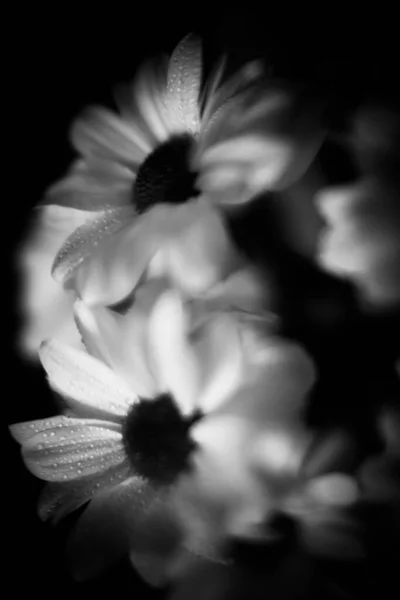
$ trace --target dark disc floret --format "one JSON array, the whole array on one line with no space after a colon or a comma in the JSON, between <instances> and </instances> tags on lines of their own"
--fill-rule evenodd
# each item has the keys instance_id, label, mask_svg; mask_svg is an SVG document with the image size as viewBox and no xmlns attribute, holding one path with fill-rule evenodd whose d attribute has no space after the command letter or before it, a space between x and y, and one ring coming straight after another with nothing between
<instances>
[{"instance_id":1,"label":"dark disc floret","mask_svg":"<svg viewBox=\"0 0 400 600\"><path fill-rule=\"evenodd\" d=\"M159 146L148 156L139 169L133 188L133 201L138 213L143 213L156 204L163 203L177 204L185 202L199 193L195 187L196 173L190 170L189 158L193 143L193 138L189 135L180 135L172 138Z\"/></svg>"},{"instance_id":2,"label":"dark disc floret","mask_svg":"<svg viewBox=\"0 0 400 600\"><path fill-rule=\"evenodd\" d=\"M187 418L182 416L171 395L163 394L151 400L142 400L132 407L125 420L123 428L123 438L126 453L135 471L143 477L149 480L154 484L165 485L172 483L178 475L188 469L190 455L195 448L195 442L190 439L189 432L191 426L202 416L198 412Z\"/></svg>"}]
</instances>

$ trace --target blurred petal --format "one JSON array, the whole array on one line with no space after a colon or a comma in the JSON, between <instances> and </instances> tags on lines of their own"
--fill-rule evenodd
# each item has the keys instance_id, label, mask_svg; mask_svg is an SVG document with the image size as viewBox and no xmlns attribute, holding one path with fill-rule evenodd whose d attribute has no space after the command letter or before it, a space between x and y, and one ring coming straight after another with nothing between
<instances>
[{"instance_id":1,"label":"blurred petal","mask_svg":"<svg viewBox=\"0 0 400 600\"><path fill-rule=\"evenodd\" d=\"M200 90L202 70L201 39L192 34L185 37L178 45L173 52L169 62L167 88L165 99L166 106L173 124L174 131L179 132L187 132L196 133L199 129L199 106L198 102Z\"/></svg>"},{"instance_id":2,"label":"blurred petal","mask_svg":"<svg viewBox=\"0 0 400 600\"><path fill-rule=\"evenodd\" d=\"M138 396L148 398L153 397L156 391L155 382L148 365L147 349L146 345L147 321L148 316L143 308L136 305L125 315L120 315L103 307L96 307L90 308L82 302L76 302L75 311L86 348L91 354L106 363L126 384L127 388L131 389L131 396ZM149 313L151 308L151 304L146 308Z\"/></svg>"},{"instance_id":3,"label":"blurred petal","mask_svg":"<svg viewBox=\"0 0 400 600\"><path fill-rule=\"evenodd\" d=\"M175 285L190 295L197 295L203 293L213 285L225 277L233 267L237 258L221 216L205 201L200 200L189 203L180 207L177 213L176 230L166 249L168 270L170 276Z\"/></svg>"},{"instance_id":4,"label":"blurred petal","mask_svg":"<svg viewBox=\"0 0 400 600\"><path fill-rule=\"evenodd\" d=\"M71 140L75 148L86 157L96 157L111 160L120 161L127 165L138 165L143 161L150 149L145 140L126 123L113 113L101 107L90 107L83 116L76 120L71 129Z\"/></svg>"},{"instance_id":5,"label":"blurred petal","mask_svg":"<svg viewBox=\"0 0 400 600\"><path fill-rule=\"evenodd\" d=\"M94 495L117 485L129 477L130 473L130 466L126 461L118 465L111 468L96 475L95 474L75 480L60 483L56 482L47 484L44 489L39 499L39 515L41 519L45 521L51 519L53 524L57 524L62 518L76 510L92 499Z\"/></svg>"},{"instance_id":6,"label":"blurred petal","mask_svg":"<svg viewBox=\"0 0 400 600\"><path fill-rule=\"evenodd\" d=\"M301 347L277 337L263 334L260 335L259 328L245 327L241 330L245 349L247 365L245 372L247 376L242 388L238 393L229 403L229 411L253 420L261 425L284 424L288 427L302 420L302 413L305 407L306 397L314 383L316 374L312 360Z\"/></svg>"},{"instance_id":7,"label":"blurred petal","mask_svg":"<svg viewBox=\"0 0 400 600\"><path fill-rule=\"evenodd\" d=\"M130 552L130 559L135 569L146 582L153 586L165 585L170 577L179 566L182 554L181 544L183 532L178 518L167 499L162 498L151 504L140 522L134 543Z\"/></svg>"},{"instance_id":8,"label":"blurred petal","mask_svg":"<svg viewBox=\"0 0 400 600\"><path fill-rule=\"evenodd\" d=\"M333 273L352 279L359 288L363 300L369 305L384 306L400 300L400 220L399 197L397 191L388 187L384 182L377 180L366 180L354 186L324 190L317 196L317 205L323 216L327 221L327 229L322 233L319 248L319 260L324 267Z\"/></svg>"},{"instance_id":9,"label":"blurred petal","mask_svg":"<svg viewBox=\"0 0 400 600\"><path fill-rule=\"evenodd\" d=\"M40 352L40 359L47 373L50 385L54 389L65 396L72 407L76 404L94 408L109 415L111 419L125 416L129 408L136 399L133 391L108 367L97 359L84 352L76 350L59 342L52 340L42 345Z\"/></svg>"},{"instance_id":10,"label":"blurred petal","mask_svg":"<svg viewBox=\"0 0 400 600\"><path fill-rule=\"evenodd\" d=\"M164 293L157 302L150 317L149 330L151 354L155 365L155 371L159 379L159 385L162 390L171 392L183 414L187 415L195 410L199 383L199 375L198 366L193 351L188 342L188 324L182 301L177 293L173 291Z\"/></svg>"},{"instance_id":11,"label":"blurred petal","mask_svg":"<svg viewBox=\"0 0 400 600\"><path fill-rule=\"evenodd\" d=\"M73 530L68 544L68 555L73 575L77 580L81 581L97 576L105 569L128 553L133 543L140 548L141 539L136 540L136 536L140 522L154 496L154 492L151 487L142 480L136 477L131 477L130 479L108 490L103 491L95 496Z\"/></svg>"},{"instance_id":12,"label":"blurred petal","mask_svg":"<svg viewBox=\"0 0 400 600\"><path fill-rule=\"evenodd\" d=\"M234 320L222 315L210 320L197 334L197 342L194 347L199 359L199 363L202 368L202 389L198 403L203 412L208 412L217 408L227 400L241 384L244 365L240 337Z\"/></svg>"},{"instance_id":13,"label":"blurred petal","mask_svg":"<svg viewBox=\"0 0 400 600\"><path fill-rule=\"evenodd\" d=\"M251 446L256 428L252 423L228 414L207 417L192 427L191 436L201 446L194 458L193 478L188 480L189 491L194 495L192 501L200 519L197 525L199 530L194 531L193 544L212 548L219 536L244 530L255 522L261 522L268 502L262 488L251 467ZM202 518L200 514L207 509ZM192 527L196 524L193 520Z\"/></svg>"},{"instance_id":14,"label":"blurred petal","mask_svg":"<svg viewBox=\"0 0 400 600\"><path fill-rule=\"evenodd\" d=\"M170 224L167 207L157 207L136 219L134 223L111 235L103 238L94 251L87 258L76 273L76 285L82 299L89 304L114 305L128 296L136 286L150 263L169 233ZM76 255L76 260L80 257Z\"/></svg>"},{"instance_id":15,"label":"blurred petal","mask_svg":"<svg viewBox=\"0 0 400 600\"><path fill-rule=\"evenodd\" d=\"M90 211L102 211L132 204L132 189L135 176L129 168L110 160L99 158L92 158L88 160L79 160L75 161L66 176L51 186L46 193L45 204L55 204Z\"/></svg>"},{"instance_id":16,"label":"blurred petal","mask_svg":"<svg viewBox=\"0 0 400 600\"><path fill-rule=\"evenodd\" d=\"M102 239L115 233L131 220L134 215L134 211L133 207L124 207L102 212L100 216L84 224L73 232L64 243L54 259L52 269L52 273L55 279L62 282L68 279L80 264L87 258Z\"/></svg>"},{"instance_id":17,"label":"blurred petal","mask_svg":"<svg viewBox=\"0 0 400 600\"><path fill-rule=\"evenodd\" d=\"M19 343L22 351L31 358L35 358L41 342L46 339L55 335L78 346L80 342L79 333L74 323L71 310L73 299L73 293L67 291L58 283L54 281L51 275L51 269L54 258L63 243L73 231L81 226L90 219L98 217L99 213L94 213L53 205L40 208L37 212L37 220L26 241L22 245L18 258L18 265L21 275L21 294L20 305L24 320Z\"/></svg>"}]
</instances>

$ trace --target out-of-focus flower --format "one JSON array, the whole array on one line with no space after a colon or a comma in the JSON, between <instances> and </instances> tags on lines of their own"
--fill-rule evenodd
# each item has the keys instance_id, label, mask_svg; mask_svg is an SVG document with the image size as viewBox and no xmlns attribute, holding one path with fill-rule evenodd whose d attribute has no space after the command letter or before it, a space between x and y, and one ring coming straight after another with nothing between
<instances>
[{"instance_id":1,"label":"out-of-focus flower","mask_svg":"<svg viewBox=\"0 0 400 600\"><path fill-rule=\"evenodd\" d=\"M73 535L76 542L72 556L78 576L93 575L117 555L130 549L133 562L148 580L155 581L183 567L187 556L194 553L213 554L231 531L234 523L250 510L263 511L264 497L257 478L250 473L248 451L252 437L275 412L279 415L296 413L314 378L312 363L295 345L272 339L263 355L261 337L246 341L245 328L226 315L212 316L188 335L186 317L177 293L153 289L149 295L142 288L133 309L124 316L100 307L91 309L79 302L76 308L78 325L89 354L55 341L46 342L41 349L41 359L49 378L50 385L64 397L69 416L61 416L12 426L12 433L21 444L26 464L35 475L51 482L42 500L40 511L43 517L57 520L92 499ZM241 390L248 405L247 418L228 411L229 401ZM259 376L265 370L270 372L269 378ZM271 403L269 412L264 406L265 399ZM205 510L207 514L203 522L200 513ZM208 528L197 527L199 520ZM149 321L141 316L150 312Z\"/></svg>"},{"instance_id":2,"label":"out-of-focus flower","mask_svg":"<svg viewBox=\"0 0 400 600\"><path fill-rule=\"evenodd\" d=\"M321 141L322 135L315 106L298 108L295 95L272 81L260 89L261 71L258 64L247 65L234 76L223 83L224 63L220 64L201 92L202 63L200 39L188 35L174 51L169 61L147 65L139 73L130 91L120 100L120 116L102 108L92 108L72 126L72 143L81 155L66 176L47 191L43 205L50 205L53 219L57 212L51 205L82 211L77 230L66 240L67 231L60 231L58 248L48 247L45 238L60 229L56 221L47 234L49 208L42 207L43 217L33 249L30 241L26 244L24 265L29 265L34 254L45 285L28 285L23 281L22 309L29 319L20 344L33 356L38 345L53 329L37 307L46 305L45 290L53 285L47 281L48 263L59 252L53 266L53 275L61 284L57 295L53 286L54 303L60 307L65 305L64 288L70 284L68 277L102 239L133 220L132 234L139 266L175 234L177 244L167 244L168 263L174 262L174 271L194 272L207 261L197 262L205 248L205 235L200 233L202 227L209 228L206 259L215 259L221 250L216 266L208 266L214 277L225 271L228 248L227 238L216 215L202 205L227 206L245 202L260 190L287 187L307 169ZM169 207L155 215L138 217L160 202ZM137 247L146 235L137 233L140 227L151 236L142 249ZM171 206L189 200L191 206L184 210ZM210 283L210 271L201 284ZM61 321L69 320L67 309ZM189 283L197 289L199 283Z\"/></svg>"},{"instance_id":3,"label":"out-of-focus flower","mask_svg":"<svg viewBox=\"0 0 400 600\"><path fill-rule=\"evenodd\" d=\"M326 221L326 228L321 234L319 248L319 262L326 269L355 283L359 291L361 301L368 308L385 308L400 302L400 198L397 190L390 183L377 178L369 178L350 186L322 191L317 200L318 207Z\"/></svg>"}]
</instances>

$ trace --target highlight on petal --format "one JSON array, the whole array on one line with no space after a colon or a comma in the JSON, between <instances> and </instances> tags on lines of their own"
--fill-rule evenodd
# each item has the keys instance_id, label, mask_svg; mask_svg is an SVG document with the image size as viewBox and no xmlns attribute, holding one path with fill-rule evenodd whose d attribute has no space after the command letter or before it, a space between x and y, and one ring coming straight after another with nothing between
<instances>
[{"instance_id":1,"label":"highlight on petal","mask_svg":"<svg viewBox=\"0 0 400 600\"><path fill-rule=\"evenodd\" d=\"M64 417L51 417L53 418L32 422L35 428L31 429L32 423L15 425L11 427L11 432L16 439L22 440L22 454L27 467L35 476L48 481L66 481L98 473L111 467L117 465L125 460L125 456L122 445L122 437L115 424L104 421L92 419L79 419ZM36 431L32 438L25 435L31 431Z\"/></svg>"},{"instance_id":2,"label":"highlight on petal","mask_svg":"<svg viewBox=\"0 0 400 600\"><path fill-rule=\"evenodd\" d=\"M73 319L71 309L73 301L73 293L67 291L51 277L51 269L54 258L65 240L78 228L92 219L97 217L102 213L84 211L55 205L39 207L36 213L36 221L33 225L32 231L22 245L17 256L17 267L21 274L20 292L21 296L19 303L23 319L19 343L22 352L29 358L37 359L37 351L42 341L55 335L79 347L80 340L79 335Z\"/></svg>"},{"instance_id":3,"label":"highlight on petal","mask_svg":"<svg viewBox=\"0 0 400 600\"><path fill-rule=\"evenodd\" d=\"M44 521L51 520L52 524L57 524L62 518L73 512L91 500L95 495L113 487L126 480L131 476L129 463L127 461L104 471L98 474L94 474L74 480L68 481L47 483L39 499L38 513L40 518Z\"/></svg>"},{"instance_id":4,"label":"highlight on petal","mask_svg":"<svg viewBox=\"0 0 400 600\"><path fill-rule=\"evenodd\" d=\"M173 52L169 62L167 85L167 90L165 98L166 107L168 111L175 132L184 132L197 133L200 127L199 104L199 98L201 82L202 68L202 58L201 39L192 34L185 37L178 45Z\"/></svg>"},{"instance_id":5,"label":"highlight on petal","mask_svg":"<svg viewBox=\"0 0 400 600\"><path fill-rule=\"evenodd\" d=\"M83 116L76 120L71 129L71 140L75 148L83 155L88 158L95 157L120 161L127 166L138 166L144 159L151 149L147 141L116 115L101 107L90 107Z\"/></svg>"},{"instance_id":6,"label":"highlight on petal","mask_svg":"<svg viewBox=\"0 0 400 600\"><path fill-rule=\"evenodd\" d=\"M99 360L84 352L75 349L55 340L51 340L43 344L40 350L40 357L42 364L46 371L51 387L66 397L67 402L73 407L74 405L92 408L109 415L113 419L125 416L129 408L136 399L134 392L108 367Z\"/></svg>"},{"instance_id":7,"label":"highlight on petal","mask_svg":"<svg viewBox=\"0 0 400 600\"><path fill-rule=\"evenodd\" d=\"M97 576L105 569L126 555L133 546L137 547L139 551L142 538L136 540L141 520L148 509L155 495L154 490L144 481L134 476L118 485L97 494L92 500L72 532L68 545L67 553L73 576L76 580L81 581Z\"/></svg>"},{"instance_id":8,"label":"highlight on petal","mask_svg":"<svg viewBox=\"0 0 400 600\"><path fill-rule=\"evenodd\" d=\"M149 325L149 335L151 355L154 361L154 372L157 377L160 388L171 393L176 401L181 411L185 415L192 413L196 408L196 402L199 386L199 370L194 353L188 342L188 324L182 301L177 292L171 290L163 294L156 304L151 315Z\"/></svg>"},{"instance_id":9,"label":"highlight on petal","mask_svg":"<svg viewBox=\"0 0 400 600\"><path fill-rule=\"evenodd\" d=\"M74 231L65 242L59 251L54 260L52 268L52 275L58 281L63 282L67 280L82 262L86 259L101 240L105 237L112 235L120 229L133 218L134 212L133 207L125 207L102 212L100 216L86 223Z\"/></svg>"}]
</instances>

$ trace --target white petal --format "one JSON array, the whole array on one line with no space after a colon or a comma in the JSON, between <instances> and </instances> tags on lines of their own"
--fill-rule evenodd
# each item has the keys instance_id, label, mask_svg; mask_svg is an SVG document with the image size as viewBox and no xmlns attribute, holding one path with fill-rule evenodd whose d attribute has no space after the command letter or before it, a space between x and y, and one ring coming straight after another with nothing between
<instances>
[{"instance_id":1,"label":"white petal","mask_svg":"<svg viewBox=\"0 0 400 600\"><path fill-rule=\"evenodd\" d=\"M93 496L107 489L114 487L130 477L130 467L127 461L96 475L92 475L75 480L60 483L56 482L50 483L46 485L39 499L39 515L41 519L45 521L51 519L52 523L56 524L64 517L76 510L92 499Z\"/></svg>"},{"instance_id":2,"label":"white petal","mask_svg":"<svg viewBox=\"0 0 400 600\"><path fill-rule=\"evenodd\" d=\"M134 215L133 207L127 206L127 207L112 209L108 211L103 211L100 216L84 224L72 233L65 242L59 251L54 260L52 268L52 273L55 279L62 282L69 278L76 269L90 254L102 239L115 233L125 225L130 222Z\"/></svg>"},{"instance_id":3,"label":"white petal","mask_svg":"<svg viewBox=\"0 0 400 600\"><path fill-rule=\"evenodd\" d=\"M129 408L136 399L133 391L108 367L100 361L84 352L76 350L56 341L52 340L43 344L40 351L40 358L48 376L50 385L56 390L78 404L94 408L107 413L110 417L125 416Z\"/></svg>"},{"instance_id":4,"label":"white petal","mask_svg":"<svg viewBox=\"0 0 400 600\"><path fill-rule=\"evenodd\" d=\"M36 434L23 442L22 452L26 465L31 472L38 477L50 481L66 481L83 477L100 472L125 461L125 453L122 446L122 436L113 423L89 419L77 419L61 417L55 417L47 420L35 422ZM16 436L20 434L16 426Z\"/></svg>"},{"instance_id":5,"label":"white petal","mask_svg":"<svg viewBox=\"0 0 400 600\"><path fill-rule=\"evenodd\" d=\"M297 423L301 420L306 400L306 396L314 383L316 375L313 362L303 349L295 344L287 342L276 337L260 333L259 328L251 327L243 327L242 332L246 355L247 365L245 372L247 374L245 386L229 404L229 411L235 414L244 416L266 425L273 423L291 425Z\"/></svg>"},{"instance_id":6,"label":"white petal","mask_svg":"<svg viewBox=\"0 0 400 600\"><path fill-rule=\"evenodd\" d=\"M221 414L207 417L191 428L191 436L200 446L193 462L193 477L196 487L197 504L203 502L218 514L220 522L213 525L217 528L229 533L234 533L239 525L244 524L250 515L256 520L260 520L265 513L268 504L268 500L258 478L252 468L250 450L255 431L252 423L233 416Z\"/></svg>"},{"instance_id":7,"label":"white petal","mask_svg":"<svg viewBox=\"0 0 400 600\"><path fill-rule=\"evenodd\" d=\"M175 131L189 132L194 133L199 130L199 107L198 103L200 90L202 70L201 43L200 39L193 35L188 35L181 41L175 49L169 62L168 74L167 91L165 99L166 106Z\"/></svg>"},{"instance_id":8,"label":"white petal","mask_svg":"<svg viewBox=\"0 0 400 600\"><path fill-rule=\"evenodd\" d=\"M183 414L189 414L195 409L199 382L198 366L192 349L187 341L188 329L187 316L184 310L181 299L177 293L171 290L163 294L156 304L150 317L149 330L150 347L154 361L154 368L158 378L161 389L170 392L178 404Z\"/></svg>"},{"instance_id":9,"label":"white petal","mask_svg":"<svg viewBox=\"0 0 400 600\"><path fill-rule=\"evenodd\" d=\"M242 371L244 363L239 333L236 328L234 320L223 316L218 316L208 322L206 326L202 327L199 333L199 338L195 348L198 354L203 376L202 378L203 384L198 404L203 411L208 412L217 408L235 392L242 382Z\"/></svg>"},{"instance_id":10,"label":"white petal","mask_svg":"<svg viewBox=\"0 0 400 600\"><path fill-rule=\"evenodd\" d=\"M142 66L133 84L133 91L134 97L133 102L138 111L140 116L149 130L153 138L153 144L165 142L173 132L170 121L170 116L167 110L164 99L165 95L166 78L165 67L164 63L150 61Z\"/></svg>"},{"instance_id":11,"label":"white petal","mask_svg":"<svg viewBox=\"0 0 400 600\"><path fill-rule=\"evenodd\" d=\"M88 212L66 207L52 205L40 208L36 213L37 217L32 230L27 239L22 245L17 261L21 282L19 303L24 319L19 343L23 352L31 358L37 358L37 350L44 339L57 335L78 345L79 341L79 335L74 323L71 310L73 299L73 293L67 291L51 277L51 269L54 258L64 242L72 232L90 219L98 217L100 213L94 212Z\"/></svg>"},{"instance_id":12,"label":"white petal","mask_svg":"<svg viewBox=\"0 0 400 600\"><path fill-rule=\"evenodd\" d=\"M188 294L195 295L201 294L226 276L231 270L237 258L234 248L220 214L209 205L206 198L202 198L179 208L176 214L176 230L166 249L169 275L176 286Z\"/></svg>"},{"instance_id":13,"label":"white petal","mask_svg":"<svg viewBox=\"0 0 400 600\"><path fill-rule=\"evenodd\" d=\"M92 107L85 112L87 113L74 122L71 132L71 140L76 149L86 156L95 156L108 159L120 160L128 164L139 164L143 161L150 149L145 143L143 139L122 120L118 116L107 110L100 107Z\"/></svg>"},{"instance_id":14,"label":"white petal","mask_svg":"<svg viewBox=\"0 0 400 600\"><path fill-rule=\"evenodd\" d=\"M100 304L111 305L121 301L129 295L136 286L166 237L169 236L170 224L168 207L156 208L137 218L133 224L110 236L104 238L78 270L76 276L76 285L83 300L89 304Z\"/></svg>"},{"instance_id":15,"label":"white petal","mask_svg":"<svg viewBox=\"0 0 400 600\"><path fill-rule=\"evenodd\" d=\"M81 301L75 304L75 310L85 345L89 352L110 366L113 371L125 382L136 396L147 398L153 397L156 391L155 383L148 365L146 338L147 330L147 323L151 307L151 298L146 293L147 306L142 308L136 299L133 308L123 316L103 307L96 307L90 308Z\"/></svg>"}]
</instances>

